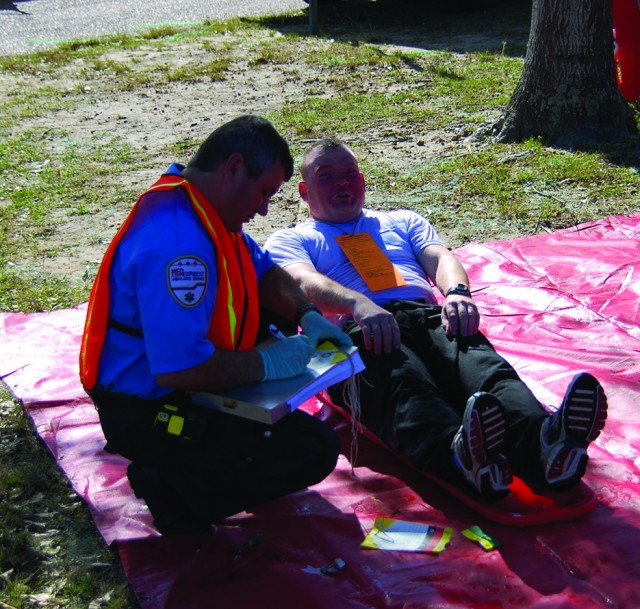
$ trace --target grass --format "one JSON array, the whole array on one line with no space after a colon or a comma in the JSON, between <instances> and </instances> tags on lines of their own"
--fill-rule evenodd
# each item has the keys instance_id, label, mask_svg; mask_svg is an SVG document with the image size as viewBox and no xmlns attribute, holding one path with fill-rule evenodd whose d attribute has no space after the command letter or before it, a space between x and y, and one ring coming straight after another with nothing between
<instances>
[{"instance_id":1,"label":"grass","mask_svg":"<svg viewBox=\"0 0 640 609\"><path fill-rule=\"evenodd\" d=\"M5 311L49 310L71 306L87 298L87 285L59 277L40 272L41 265L35 265L21 272L13 271L19 261L29 258L40 260L52 257L58 253L53 237L57 223L71 217L89 214L99 206L114 205L124 197L122 188L106 190L99 187L102 182L112 180L132 164L144 163L142 154L119 142L106 137L99 145L89 147L66 132L54 129L30 128L0 141L0 171L3 176L0 186L0 308ZM54 156L51 151L52 142L58 151Z\"/></svg>"},{"instance_id":2,"label":"grass","mask_svg":"<svg viewBox=\"0 0 640 609\"><path fill-rule=\"evenodd\" d=\"M50 608L67 607L102 607L113 609L136 606L124 577L115 551L106 547L95 531L95 527L86 506L71 489L67 480L52 463L50 455L41 444L22 408L13 400L6 389L0 389L0 452L3 458L0 473L0 607L18 609L37 606Z\"/></svg>"},{"instance_id":3,"label":"grass","mask_svg":"<svg viewBox=\"0 0 640 609\"><path fill-rule=\"evenodd\" d=\"M486 140L479 143L468 136L495 119L510 97L522 70L528 16L526 7L467 16L416 10L409 25L392 9L386 13L376 5L366 16L349 6L323 9L323 30L318 38L308 37L305 14L158 28L135 35L116 35L64 44L51 50L0 59L0 311L48 311L73 306L87 299L96 266L71 274L51 272L50 264L74 245L61 239L71 225L87 226L77 237L105 245L89 228L107 210L126 211L141 188L130 176L157 168L163 158L188 158L199 142L187 132L159 148L94 126L92 104L127 93L168 92L181 88L213 86L275 73L293 90L268 114L299 156L309 140L331 133L348 139L361 157L372 206L410 207L426 215L454 246L473 240L530 234L639 209L638 158L616 148L572 152L550 148L536 139L506 146ZM45 607L105 607L116 609L136 606L114 554L101 543L86 508L51 461L20 407L5 389L0 394L0 605L23 609L46 597ZM434 130L443 134L442 153L415 154L433 144L428 137ZM80 123L73 130L51 119L72 113ZM470 40L497 32L499 43L467 45ZM114 113L114 126L128 118Z\"/></svg>"}]
</instances>

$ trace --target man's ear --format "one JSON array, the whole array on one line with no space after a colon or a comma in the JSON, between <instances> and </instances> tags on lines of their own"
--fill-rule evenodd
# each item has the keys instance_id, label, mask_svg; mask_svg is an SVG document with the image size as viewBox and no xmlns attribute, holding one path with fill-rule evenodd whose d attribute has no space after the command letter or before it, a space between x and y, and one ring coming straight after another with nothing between
<instances>
[{"instance_id":1,"label":"man's ear","mask_svg":"<svg viewBox=\"0 0 640 609\"><path fill-rule=\"evenodd\" d=\"M308 199L308 192L306 183L304 181L300 181L298 185L298 189L300 197L306 202Z\"/></svg>"},{"instance_id":2,"label":"man's ear","mask_svg":"<svg viewBox=\"0 0 640 609\"><path fill-rule=\"evenodd\" d=\"M241 168L245 165L244 157L240 152L235 152L230 154L224 164L224 171L225 177L233 178Z\"/></svg>"}]
</instances>

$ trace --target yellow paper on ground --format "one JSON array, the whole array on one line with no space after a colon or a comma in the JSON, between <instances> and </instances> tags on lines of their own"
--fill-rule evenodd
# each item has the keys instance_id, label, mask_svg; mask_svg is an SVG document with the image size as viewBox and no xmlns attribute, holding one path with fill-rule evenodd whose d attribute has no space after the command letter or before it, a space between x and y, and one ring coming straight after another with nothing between
<instances>
[{"instance_id":1,"label":"yellow paper on ground","mask_svg":"<svg viewBox=\"0 0 640 609\"><path fill-rule=\"evenodd\" d=\"M429 524L418 523L378 517L375 521L374 526L361 544L362 547L390 551L404 551L415 552L438 553L444 550L451 540L452 528L439 528Z\"/></svg>"}]
</instances>

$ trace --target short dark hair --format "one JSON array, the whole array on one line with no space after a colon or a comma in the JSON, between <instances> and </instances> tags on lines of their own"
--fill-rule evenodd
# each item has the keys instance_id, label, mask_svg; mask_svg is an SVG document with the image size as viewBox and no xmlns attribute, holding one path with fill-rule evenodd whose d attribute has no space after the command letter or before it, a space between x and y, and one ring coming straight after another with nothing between
<instances>
[{"instance_id":1,"label":"short dark hair","mask_svg":"<svg viewBox=\"0 0 640 609\"><path fill-rule=\"evenodd\" d=\"M204 172L213 172L233 153L239 153L243 155L247 168L248 177L254 179L259 177L264 172L273 168L276 162L280 162L285 174L285 181L289 180L293 173L293 160L288 144L267 119L253 115L242 115L222 125L212 132L199 148L187 165Z\"/></svg>"},{"instance_id":2,"label":"short dark hair","mask_svg":"<svg viewBox=\"0 0 640 609\"><path fill-rule=\"evenodd\" d=\"M316 151L325 152L333 150L337 148L344 147L350 150L352 150L345 141L335 137L328 137L318 141L313 144L304 152L301 163L300 170L303 180L307 180L307 171L309 164L309 160L312 154Z\"/></svg>"}]
</instances>

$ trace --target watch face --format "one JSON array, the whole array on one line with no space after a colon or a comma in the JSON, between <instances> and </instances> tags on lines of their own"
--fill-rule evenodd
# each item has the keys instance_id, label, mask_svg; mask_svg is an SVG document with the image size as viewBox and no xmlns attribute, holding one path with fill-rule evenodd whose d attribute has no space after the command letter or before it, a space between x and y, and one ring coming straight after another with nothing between
<instances>
[{"instance_id":1,"label":"watch face","mask_svg":"<svg viewBox=\"0 0 640 609\"><path fill-rule=\"evenodd\" d=\"M470 296L470 292L468 287L464 284L457 284L449 289L447 293L447 295L454 293L457 294L461 295Z\"/></svg>"}]
</instances>

